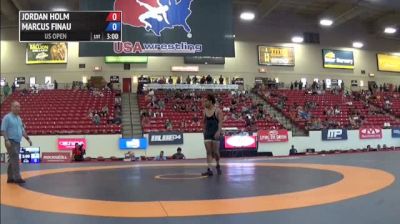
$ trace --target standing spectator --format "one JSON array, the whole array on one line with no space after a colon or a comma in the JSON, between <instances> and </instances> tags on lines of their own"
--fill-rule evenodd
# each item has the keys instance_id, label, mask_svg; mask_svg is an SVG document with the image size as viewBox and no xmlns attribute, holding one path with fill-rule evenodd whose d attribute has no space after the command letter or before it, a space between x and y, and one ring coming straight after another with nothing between
<instances>
[{"instance_id":1,"label":"standing spectator","mask_svg":"<svg viewBox=\"0 0 400 224\"><path fill-rule=\"evenodd\" d=\"M191 79L189 75L188 75L186 79L186 84L191 84Z\"/></svg>"},{"instance_id":2,"label":"standing spectator","mask_svg":"<svg viewBox=\"0 0 400 224\"><path fill-rule=\"evenodd\" d=\"M197 75L193 76L192 81L193 79L193 84L197 84L198 80L197 76L195 76Z\"/></svg>"},{"instance_id":3,"label":"standing spectator","mask_svg":"<svg viewBox=\"0 0 400 224\"><path fill-rule=\"evenodd\" d=\"M181 77L179 75L176 82L176 84L181 84Z\"/></svg>"},{"instance_id":4,"label":"standing spectator","mask_svg":"<svg viewBox=\"0 0 400 224\"><path fill-rule=\"evenodd\" d=\"M7 183L16 183L21 184L26 182L22 178L20 173L19 162L20 143L23 135L32 147L32 142L28 136L25 130L22 120L19 115L20 111L20 104L15 101L11 103L11 112L4 116L1 125L1 133L4 138L5 142L5 147L8 153L9 157L9 163L7 171L8 176Z\"/></svg>"},{"instance_id":5,"label":"standing spectator","mask_svg":"<svg viewBox=\"0 0 400 224\"><path fill-rule=\"evenodd\" d=\"M326 84L325 80L322 81L322 86L324 92L326 89Z\"/></svg>"},{"instance_id":6,"label":"standing spectator","mask_svg":"<svg viewBox=\"0 0 400 224\"><path fill-rule=\"evenodd\" d=\"M9 94L11 89L10 88L7 82L3 89L4 96L7 97Z\"/></svg>"},{"instance_id":7,"label":"standing spectator","mask_svg":"<svg viewBox=\"0 0 400 224\"><path fill-rule=\"evenodd\" d=\"M12 93L14 93L16 89L16 87L15 82L14 82L11 88L12 89Z\"/></svg>"},{"instance_id":8,"label":"standing spectator","mask_svg":"<svg viewBox=\"0 0 400 224\"><path fill-rule=\"evenodd\" d=\"M221 84L221 86L224 82L224 77L223 79L222 74L219 79L219 84Z\"/></svg>"},{"instance_id":9,"label":"standing spectator","mask_svg":"<svg viewBox=\"0 0 400 224\"><path fill-rule=\"evenodd\" d=\"M182 153L182 149L179 147L178 146L177 151L174 155L173 153L172 159L179 159L177 160L185 159L185 155Z\"/></svg>"},{"instance_id":10,"label":"standing spectator","mask_svg":"<svg viewBox=\"0 0 400 224\"><path fill-rule=\"evenodd\" d=\"M54 81L54 89L57 90L58 88L58 83L55 79Z\"/></svg>"},{"instance_id":11,"label":"standing spectator","mask_svg":"<svg viewBox=\"0 0 400 224\"><path fill-rule=\"evenodd\" d=\"M200 84L205 84L206 80L205 76L203 75L201 79L200 80Z\"/></svg>"},{"instance_id":12,"label":"standing spectator","mask_svg":"<svg viewBox=\"0 0 400 224\"><path fill-rule=\"evenodd\" d=\"M173 80L171 76L170 76L168 80L169 85L170 84L173 84Z\"/></svg>"},{"instance_id":13,"label":"standing spectator","mask_svg":"<svg viewBox=\"0 0 400 224\"><path fill-rule=\"evenodd\" d=\"M206 78L206 83L208 84L212 84L213 83L213 79L209 74Z\"/></svg>"},{"instance_id":14,"label":"standing spectator","mask_svg":"<svg viewBox=\"0 0 400 224\"><path fill-rule=\"evenodd\" d=\"M291 90L293 90L294 86L293 82L291 82L290 89Z\"/></svg>"}]
</instances>

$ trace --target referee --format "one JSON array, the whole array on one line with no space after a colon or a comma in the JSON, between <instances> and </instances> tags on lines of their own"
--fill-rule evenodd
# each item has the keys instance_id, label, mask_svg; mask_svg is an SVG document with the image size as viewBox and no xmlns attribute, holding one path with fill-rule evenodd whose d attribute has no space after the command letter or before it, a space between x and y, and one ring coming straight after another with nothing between
<instances>
[{"instance_id":1,"label":"referee","mask_svg":"<svg viewBox=\"0 0 400 224\"><path fill-rule=\"evenodd\" d=\"M11 104L11 112L6 115L3 119L1 125L1 132L4 137L5 141L5 146L7 150L9 157L9 163L7 173L8 171L8 178L7 183L14 183L21 184L25 183L20 174L19 161L20 143L23 135L32 147L32 142L25 132L25 128L19 115L20 109L20 103L14 100Z\"/></svg>"}]
</instances>

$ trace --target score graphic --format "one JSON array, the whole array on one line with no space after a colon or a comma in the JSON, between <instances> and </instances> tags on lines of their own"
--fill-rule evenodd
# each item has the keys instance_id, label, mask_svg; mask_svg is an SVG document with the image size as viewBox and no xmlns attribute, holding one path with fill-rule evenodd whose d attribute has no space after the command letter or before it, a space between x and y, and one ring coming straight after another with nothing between
<instances>
[{"instance_id":1,"label":"score graphic","mask_svg":"<svg viewBox=\"0 0 400 224\"><path fill-rule=\"evenodd\" d=\"M122 19L122 11L81 11L67 12L45 11L19 11L19 38L20 42L64 42L68 41L87 42L115 42L122 41L122 27L121 23Z\"/></svg>"}]
</instances>

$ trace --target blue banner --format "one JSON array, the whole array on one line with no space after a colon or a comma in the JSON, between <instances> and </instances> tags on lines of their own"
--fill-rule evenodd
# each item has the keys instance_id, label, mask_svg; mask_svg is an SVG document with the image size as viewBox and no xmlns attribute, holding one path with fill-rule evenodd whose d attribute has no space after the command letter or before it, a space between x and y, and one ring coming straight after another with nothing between
<instances>
[{"instance_id":1,"label":"blue banner","mask_svg":"<svg viewBox=\"0 0 400 224\"><path fill-rule=\"evenodd\" d=\"M120 138L119 141L119 148L122 150L140 149L144 149L143 150L147 149L148 145L147 139L146 138L134 139L128 139Z\"/></svg>"},{"instance_id":2,"label":"blue banner","mask_svg":"<svg viewBox=\"0 0 400 224\"><path fill-rule=\"evenodd\" d=\"M322 140L325 141L342 140L348 140L347 129L323 129L321 133L322 133Z\"/></svg>"},{"instance_id":3,"label":"blue banner","mask_svg":"<svg viewBox=\"0 0 400 224\"><path fill-rule=\"evenodd\" d=\"M400 138L400 128L392 128L392 138Z\"/></svg>"},{"instance_id":4,"label":"blue banner","mask_svg":"<svg viewBox=\"0 0 400 224\"><path fill-rule=\"evenodd\" d=\"M347 69L354 69L354 60L353 51L332 50L324 49L322 50L323 54L323 64L324 68L328 68Z\"/></svg>"}]
</instances>

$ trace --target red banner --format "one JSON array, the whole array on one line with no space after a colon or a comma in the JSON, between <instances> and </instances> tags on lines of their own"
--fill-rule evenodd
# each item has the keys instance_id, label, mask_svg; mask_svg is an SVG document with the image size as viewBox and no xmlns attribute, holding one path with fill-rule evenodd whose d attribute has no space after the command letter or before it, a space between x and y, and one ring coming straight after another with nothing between
<instances>
[{"instance_id":1,"label":"red banner","mask_svg":"<svg viewBox=\"0 0 400 224\"><path fill-rule=\"evenodd\" d=\"M361 128L359 129L359 133L360 139L382 139L383 135L382 134L382 129L378 127L371 127L367 128Z\"/></svg>"},{"instance_id":2,"label":"red banner","mask_svg":"<svg viewBox=\"0 0 400 224\"><path fill-rule=\"evenodd\" d=\"M283 142L288 142L288 131L284 129L280 129L282 130L260 130L258 133L258 140L260 143L264 143Z\"/></svg>"},{"instance_id":3,"label":"red banner","mask_svg":"<svg viewBox=\"0 0 400 224\"><path fill-rule=\"evenodd\" d=\"M87 145L86 140L85 138L59 138L57 141L58 145L58 149L61 150L72 150L75 148L75 144L77 143L80 145L84 144L83 145L83 148L86 149L87 149Z\"/></svg>"},{"instance_id":4,"label":"red banner","mask_svg":"<svg viewBox=\"0 0 400 224\"><path fill-rule=\"evenodd\" d=\"M45 163L66 163L71 162L71 154L68 152L43 152L42 155L42 162Z\"/></svg>"}]
</instances>

